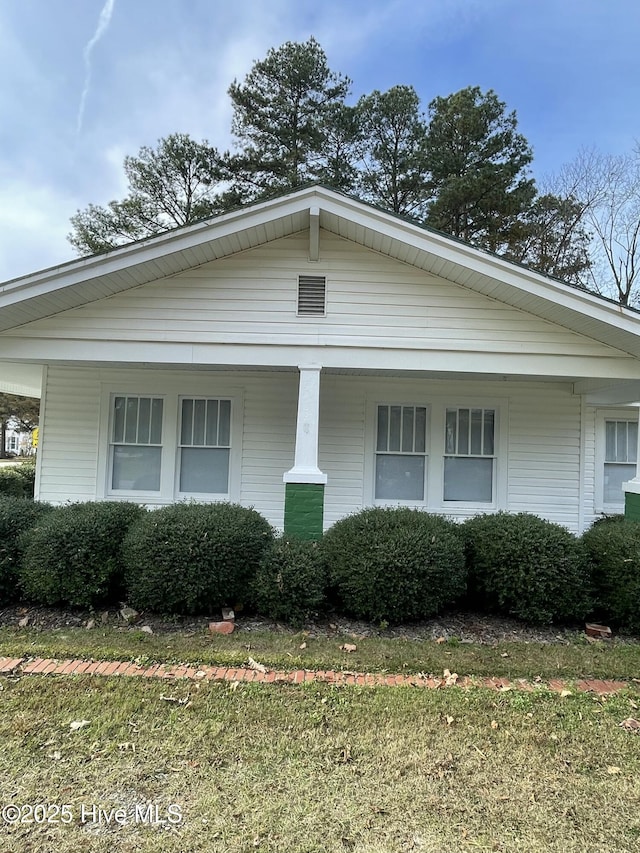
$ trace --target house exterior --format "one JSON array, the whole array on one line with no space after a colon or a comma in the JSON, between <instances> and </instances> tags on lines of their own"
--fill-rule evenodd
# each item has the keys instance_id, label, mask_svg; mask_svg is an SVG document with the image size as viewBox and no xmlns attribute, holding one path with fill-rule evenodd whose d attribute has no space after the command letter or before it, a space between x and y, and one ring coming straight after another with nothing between
<instances>
[{"instance_id":1,"label":"house exterior","mask_svg":"<svg viewBox=\"0 0 640 853\"><path fill-rule=\"evenodd\" d=\"M255 507L278 528L312 538L347 514L372 505L407 505L461 519L485 511L532 512L580 533L602 513L623 511L625 481L631 512L640 494L635 488L640 390L640 314L555 281L321 186L314 186L185 228L0 285L0 380L42 397L35 495L43 501L134 500L152 507L180 500L228 500Z\"/></svg>"}]
</instances>

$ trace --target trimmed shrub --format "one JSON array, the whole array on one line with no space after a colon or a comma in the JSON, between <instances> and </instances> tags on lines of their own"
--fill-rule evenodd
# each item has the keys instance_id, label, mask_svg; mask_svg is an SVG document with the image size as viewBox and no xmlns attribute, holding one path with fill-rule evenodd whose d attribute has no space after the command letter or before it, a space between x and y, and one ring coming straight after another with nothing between
<instances>
[{"instance_id":1,"label":"trimmed shrub","mask_svg":"<svg viewBox=\"0 0 640 853\"><path fill-rule=\"evenodd\" d=\"M340 607L358 618L376 621L398 622L423 618L436 614L443 607L452 603L465 592L466 578L463 542L456 524L444 518L406 508L370 508L340 520L326 533L322 545L330 579Z\"/></svg>"},{"instance_id":2,"label":"trimmed shrub","mask_svg":"<svg viewBox=\"0 0 640 853\"><path fill-rule=\"evenodd\" d=\"M19 572L24 546L24 535L52 508L47 504L39 503L20 497L15 497L7 495L0 495L0 606L19 600L20 594Z\"/></svg>"},{"instance_id":3,"label":"trimmed shrub","mask_svg":"<svg viewBox=\"0 0 640 853\"><path fill-rule=\"evenodd\" d=\"M14 497L20 497L33 499L35 482L35 459L29 459L15 464L4 466L0 469L0 495L8 495Z\"/></svg>"},{"instance_id":4,"label":"trimmed shrub","mask_svg":"<svg viewBox=\"0 0 640 853\"><path fill-rule=\"evenodd\" d=\"M87 502L53 508L26 536L26 547L20 574L25 595L30 601L49 606L66 605L91 608L116 601L122 596L124 571L121 552L122 541L130 525L146 511L136 504L125 502Z\"/></svg>"},{"instance_id":5,"label":"trimmed shrub","mask_svg":"<svg viewBox=\"0 0 640 853\"><path fill-rule=\"evenodd\" d=\"M210 504L180 503L150 512L131 528L124 544L124 556L126 567L127 600L135 607L164 613L183 614L207 613L249 598L254 577L266 550L274 537L270 525L257 511L237 505L222 503Z\"/></svg>"},{"instance_id":6,"label":"trimmed shrub","mask_svg":"<svg viewBox=\"0 0 640 853\"><path fill-rule=\"evenodd\" d=\"M589 589L589 573L582 543L565 528L530 514L498 513L471 518L464 524L469 572L469 585L474 604L479 604L486 609L534 623L548 623L554 620L568 620L584 617L590 610Z\"/></svg>"},{"instance_id":7,"label":"trimmed shrub","mask_svg":"<svg viewBox=\"0 0 640 853\"><path fill-rule=\"evenodd\" d=\"M627 521L621 516L618 523L598 521L583 535L583 541L591 566L596 612L602 618L635 632L640 632L640 522Z\"/></svg>"},{"instance_id":8,"label":"trimmed shrub","mask_svg":"<svg viewBox=\"0 0 640 853\"><path fill-rule=\"evenodd\" d=\"M266 552L258 570L254 583L253 603L262 616L300 626L321 609L325 601L325 573L320 544L314 541L305 541L290 537L285 536L275 539Z\"/></svg>"}]
</instances>

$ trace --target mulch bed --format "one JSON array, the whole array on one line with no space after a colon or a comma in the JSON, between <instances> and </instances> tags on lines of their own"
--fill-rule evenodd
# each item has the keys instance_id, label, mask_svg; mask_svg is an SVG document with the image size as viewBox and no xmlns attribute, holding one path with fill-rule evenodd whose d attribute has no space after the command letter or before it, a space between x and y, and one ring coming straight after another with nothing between
<instances>
[{"instance_id":1,"label":"mulch bed","mask_svg":"<svg viewBox=\"0 0 640 853\"><path fill-rule=\"evenodd\" d=\"M423 622L385 627L337 616L308 623L302 630L311 637L351 636L357 638L374 637L416 639L456 639L463 643L480 643L493 645L506 642L520 642L542 644L564 644L575 641L577 634L584 634L584 625L562 626L529 626L512 619L462 612L451 612ZM142 612L133 624L127 624L117 610L94 613L84 610L62 610L40 607L14 606L0 610L0 626L17 627L25 622L28 627L44 630L62 630L66 628L111 626L124 631L138 631L145 625L155 634L183 632L189 634L205 632L210 621L218 620L221 615L169 618ZM236 631L272 630L284 633L300 633L301 629L297 629L255 617L246 617L236 614ZM619 634L615 640L625 642L640 642L640 638Z\"/></svg>"}]
</instances>

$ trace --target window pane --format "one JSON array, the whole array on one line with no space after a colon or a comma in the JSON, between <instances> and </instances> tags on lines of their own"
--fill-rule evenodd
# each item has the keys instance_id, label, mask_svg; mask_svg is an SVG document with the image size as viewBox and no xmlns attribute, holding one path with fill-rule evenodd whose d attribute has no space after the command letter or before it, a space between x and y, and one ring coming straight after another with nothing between
<instances>
[{"instance_id":1,"label":"window pane","mask_svg":"<svg viewBox=\"0 0 640 853\"><path fill-rule=\"evenodd\" d=\"M388 406L378 406L377 442L377 451L386 451L389 449L388 444L388 434L389 412Z\"/></svg>"},{"instance_id":2,"label":"window pane","mask_svg":"<svg viewBox=\"0 0 640 853\"><path fill-rule=\"evenodd\" d=\"M414 407L403 407L402 416L402 452L407 453L412 453L414 450Z\"/></svg>"},{"instance_id":3,"label":"window pane","mask_svg":"<svg viewBox=\"0 0 640 853\"><path fill-rule=\"evenodd\" d=\"M415 433L415 451L419 453L424 453L426 450L426 407L417 407L416 410Z\"/></svg>"},{"instance_id":4,"label":"window pane","mask_svg":"<svg viewBox=\"0 0 640 853\"><path fill-rule=\"evenodd\" d=\"M125 443L135 444L137 440L138 397L127 397L126 402L125 427L124 439Z\"/></svg>"},{"instance_id":5,"label":"window pane","mask_svg":"<svg viewBox=\"0 0 640 853\"><path fill-rule=\"evenodd\" d=\"M486 455L493 456L494 452L494 434L495 414L494 410L484 410L484 427L483 450L483 454Z\"/></svg>"},{"instance_id":6,"label":"window pane","mask_svg":"<svg viewBox=\"0 0 640 853\"><path fill-rule=\"evenodd\" d=\"M161 448L146 446L114 446L113 454L112 488L116 490L159 491L160 485Z\"/></svg>"},{"instance_id":7,"label":"window pane","mask_svg":"<svg viewBox=\"0 0 640 853\"><path fill-rule=\"evenodd\" d=\"M627 462L627 422L617 422L616 439L616 452L615 461L620 462Z\"/></svg>"},{"instance_id":8,"label":"window pane","mask_svg":"<svg viewBox=\"0 0 640 853\"><path fill-rule=\"evenodd\" d=\"M194 399L193 428L193 445L200 446L204 445L205 427L205 423L206 401L202 399Z\"/></svg>"},{"instance_id":9,"label":"window pane","mask_svg":"<svg viewBox=\"0 0 640 853\"><path fill-rule=\"evenodd\" d=\"M193 437L193 400L187 399L182 401L181 428L181 436L180 443L184 445L191 445Z\"/></svg>"},{"instance_id":10,"label":"window pane","mask_svg":"<svg viewBox=\"0 0 640 853\"><path fill-rule=\"evenodd\" d=\"M140 398L139 403L138 430L138 444L148 444L150 435L150 426L151 398Z\"/></svg>"},{"instance_id":11,"label":"window pane","mask_svg":"<svg viewBox=\"0 0 640 853\"><path fill-rule=\"evenodd\" d=\"M425 464L425 458L420 456L385 455L378 454L376 458L376 474L375 499L424 501Z\"/></svg>"},{"instance_id":12,"label":"window pane","mask_svg":"<svg viewBox=\"0 0 640 853\"><path fill-rule=\"evenodd\" d=\"M447 409L446 416L445 439L445 452L448 454L455 454L457 451L456 443L457 435L457 410L453 409Z\"/></svg>"},{"instance_id":13,"label":"window pane","mask_svg":"<svg viewBox=\"0 0 640 853\"><path fill-rule=\"evenodd\" d=\"M636 463L637 458L638 434L638 422L628 422L628 452L627 461Z\"/></svg>"},{"instance_id":14,"label":"window pane","mask_svg":"<svg viewBox=\"0 0 640 853\"><path fill-rule=\"evenodd\" d=\"M465 455L469 453L469 409L458 409L458 444L456 452L461 455Z\"/></svg>"},{"instance_id":15,"label":"window pane","mask_svg":"<svg viewBox=\"0 0 640 853\"><path fill-rule=\"evenodd\" d=\"M231 400L221 400L219 404L219 423L218 444L222 446L230 446L231 442Z\"/></svg>"},{"instance_id":16,"label":"window pane","mask_svg":"<svg viewBox=\"0 0 640 853\"><path fill-rule=\"evenodd\" d=\"M401 427L401 406L390 406L390 422L389 449L391 451L400 451Z\"/></svg>"},{"instance_id":17,"label":"window pane","mask_svg":"<svg viewBox=\"0 0 640 853\"><path fill-rule=\"evenodd\" d=\"M218 400L208 400L207 405L206 426L205 443L206 445L215 447L219 444L218 433Z\"/></svg>"},{"instance_id":18,"label":"window pane","mask_svg":"<svg viewBox=\"0 0 640 853\"><path fill-rule=\"evenodd\" d=\"M481 409L471 409L471 430L470 453L473 455L482 455L483 442L482 441L483 413Z\"/></svg>"},{"instance_id":19,"label":"window pane","mask_svg":"<svg viewBox=\"0 0 640 853\"><path fill-rule=\"evenodd\" d=\"M181 449L180 492L185 493L227 494L229 489L228 485L229 477L229 449L207 448L189 448Z\"/></svg>"},{"instance_id":20,"label":"window pane","mask_svg":"<svg viewBox=\"0 0 640 853\"><path fill-rule=\"evenodd\" d=\"M163 400L159 398L152 399L151 416L150 444L161 444L162 438L162 426L163 404Z\"/></svg>"},{"instance_id":21,"label":"window pane","mask_svg":"<svg viewBox=\"0 0 640 853\"><path fill-rule=\"evenodd\" d=\"M616 421L606 421L605 426L605 444L606 442L605 457L606 461L616 461Z\"/></svg>"},{"instance_id":22,"label":"window pane","mask_svg":"<svg viewBox=\"0 0 640 853\"><path fill-rule=\"evenodd\" d=\"M493 459L469 457L465 458L447 457L444 461L444 501L492 502L493 497Z\"/></svg>"},{"instance_id":23,"label":"window pane","mask_svg":"<svg viewBox=\"0 0 640 853\"><path fill-rule=\"evenodd\" d=\"M125 411L126 399L123 397L116 397L114 401L114 413L113 436L113 441L119 443L123 442L124 436L124 431Z\"/></svg>"},{"instance_id":24,"label":"window pane","mask_svg":"<svg viewBox=\"0 0 640 853\"><path fill-rule=\"evenodd\" d=\"M604 500L605 504L624 504L624 493L622 489L622 484L634 478L636 473L636 468L635 464L616 464L606 463L604 466Z\"/></svg>"}]
</instances>

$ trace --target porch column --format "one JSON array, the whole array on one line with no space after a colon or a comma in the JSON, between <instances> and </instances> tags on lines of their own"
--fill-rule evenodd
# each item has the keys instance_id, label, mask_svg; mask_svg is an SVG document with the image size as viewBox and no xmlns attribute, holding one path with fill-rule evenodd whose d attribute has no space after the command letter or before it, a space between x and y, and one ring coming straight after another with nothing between
<instances>
[{"instance_id":1,"label":"porch column","mask_svg":"<svg viewBox=\"0 0 640 853\"><path fill-rule=\"evenodd\" d=\"M295 454L293 468L284 474L285 493L284 532L305 539L321 539L323 528L324 492L327 476L318 469L318 457L320 365L300 365Z\"/></svg>"},{"instance_id":2,"label":"porch column","mask_svg":"<svg viewBox=\"0 0 640 853\"><path fill-rule=\"evenodd\" d=\"M640 464L640 425L639 423L638 436L638 444L636 468L636 474L634 478L627 482L623 483L623 488L625 495L625 510L624 512L625 518L631 521L640 521L640 472L638 468ZM640 418L640 407L638 413Z\"/></svg>"}]
</instances>

